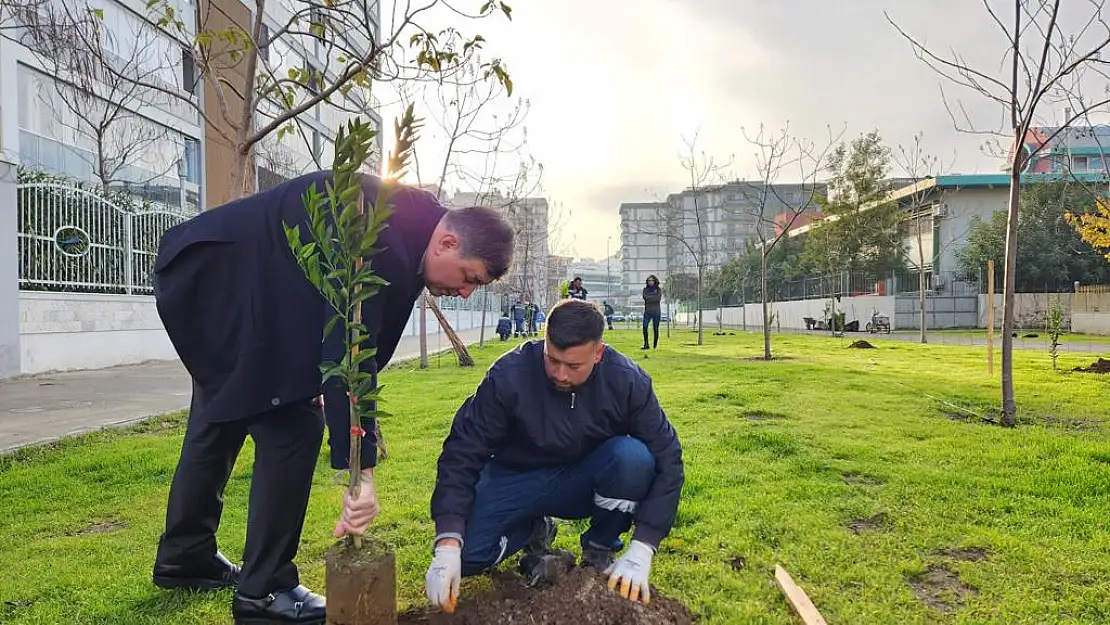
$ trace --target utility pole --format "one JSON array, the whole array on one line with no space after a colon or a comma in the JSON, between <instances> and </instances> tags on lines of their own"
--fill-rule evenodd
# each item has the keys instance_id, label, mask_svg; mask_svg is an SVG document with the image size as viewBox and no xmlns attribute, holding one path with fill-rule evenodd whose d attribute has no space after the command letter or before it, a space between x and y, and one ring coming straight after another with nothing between
<instances>
[{"instance_id":1,"label":"utility pole","mask_svg":"<svg viewBox=\"0 0 1110 625\"><path fill-rule=\"evenodd\" d=\"M611 289L610 266L610 250L611 236L607 237L606 256L606 302L611 298Z\"/></svg>"}]
</instances>

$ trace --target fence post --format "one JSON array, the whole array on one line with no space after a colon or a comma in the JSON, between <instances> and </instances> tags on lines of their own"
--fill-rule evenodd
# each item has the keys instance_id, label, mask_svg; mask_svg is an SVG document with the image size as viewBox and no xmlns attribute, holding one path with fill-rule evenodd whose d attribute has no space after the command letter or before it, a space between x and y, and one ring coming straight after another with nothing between
<instances>
[{"instance_id":1,"label":"fence post","mask_svg":"<svg viewBox=\"0 0 1110 625\"><path fill-rule=\"evenodd\" d=\"M0 256L9 260L0 263L0 379L17 376L21 373L20 320L19 295L19 269L20 263L18 229L17 166L0 158L0 207L4 207L0 212Z\"/></svg>"},{"instance_id":2,"label":"fence post","mask_svg":"<svg viewBox=\"0 0 1110 625\"><path fill-rule=\"evenodd\" d=\"M133 294L134 287L133 246L133 213L126 213L125 230L124 253L125 254L124 271L125 292L129 295Z\"/></svg>"}]
</instances>

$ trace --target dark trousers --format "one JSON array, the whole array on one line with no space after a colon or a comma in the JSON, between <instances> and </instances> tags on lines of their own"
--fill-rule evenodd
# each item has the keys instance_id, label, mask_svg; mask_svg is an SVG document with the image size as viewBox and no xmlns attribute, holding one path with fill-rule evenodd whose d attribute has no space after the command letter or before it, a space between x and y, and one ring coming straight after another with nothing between
<instances>
[{"instance_id":1,"label":"dark trousers","mask_svg":"<svg viewBox=\"0 0 1110 625\"><path fill-rule=\"evenodd\" d=\"M659 335L659 328L661 317L661 312L645 312L643 318L643 331L644 347L648 347L648 332L649 322L653 324L654 340L653 347L657 347Z\"/></svg>"},{"instance_id":2,"label":"dark trousers","mask_svg":"<svg viewBox=\"0 0 1110 625\"><path fill-rule=\"evenodd\" d=\"M613 330L613 315L606 315L606 319L608 327L609 330Z\"/></svg>"},{"instance_id":3,"label":"dark trousers","mask_svg":"<svg viewBox=\"0 0 1110 625\"><path fill-rule=\"evenodd\" d=\"M291 589L299 584L299 574L292 560L296 555L305 517L314 470L321 446L324 426L322 409L305 399L247 419L214 423L189 420L179 462L170 489L166 517L166 526L158 547L157 563L168 566L207 562L217 553L216 534L223 507L223 493L237 456L248 435L254 440L255 452L250 489L246 537L239 590L244 596L261 597L273 591ZM193 405L197 405L198 393L194 386Z\"/></svg>"},{"instance_id":4,"label":"dark trousers","mask_svg":"<svg viewBox=\"0 0 1110 625\"><path fill-rule=\"evenodd\" d=\"M520 551L528 540L537 519L547 516L569 519L591 518L590 527L582 536L582 543L605 549L619 550L622 546L620 536L631 528L636 503L646 496L655 478L655 460L647 447L639 439L623 436L608 440L575 465L522 471L507 468L493 460L483 470L478 481L473 509L467 522L462 555L463 575L476 575Z\"/></svg>"}]
</instances>

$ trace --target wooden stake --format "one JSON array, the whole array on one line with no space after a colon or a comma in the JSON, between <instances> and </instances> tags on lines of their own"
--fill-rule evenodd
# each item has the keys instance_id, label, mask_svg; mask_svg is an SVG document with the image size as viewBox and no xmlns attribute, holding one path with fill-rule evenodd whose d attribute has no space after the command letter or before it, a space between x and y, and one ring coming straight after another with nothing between
<instances>
[{"instance_id":1,"label":"wooden stake","mask_svg":"<svg viewBox=\"0 0 1110 625\"><path fill-rule=\"evenodd\" d=\"M788 573L780 565L776 565L775 574L776 579L791 606L805 625L828 625L824 619L802 589L796 584Z\"/></svg>"},{"instance_id":2,"label":"wooden stake","mask_svg":"<svg viewBox=\"0 0 1110 625\"><path fill-rule=\"evenodd\" d=\"M994 325L994 287L995 283L994 274L994 264L993 260L988 260L988 271L987 314L987 328L988 374L993 376L994 348L994 341L993 337Z\"/></svg>"}]
</instances>

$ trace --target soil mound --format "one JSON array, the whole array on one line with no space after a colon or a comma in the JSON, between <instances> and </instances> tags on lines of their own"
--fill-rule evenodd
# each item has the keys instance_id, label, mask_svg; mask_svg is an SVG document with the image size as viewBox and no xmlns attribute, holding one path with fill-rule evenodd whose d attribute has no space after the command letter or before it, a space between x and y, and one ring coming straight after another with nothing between
<instances>
[{"instance_id":1,"label":"soil mound","mask_svg":"<svg viewBox=\"0 0 1110 625\"><path fill-rule=\"evenodd\" d=\"M875 349L876 347L872 344L865 340L860 339L855 341L848 346L849 348L866 349Z\"/></svg>"},{"instance_id":2,"label":"soil mound","mask_svg":"<svg viewBox=\"0 0 1110 625\"><path fill-rule=\"evenodd\" d=\"M1110 373L1110 360L1105 359L1100 357L1088 367L1076 367L1074 371L1079 372L1096 373L1103 374Z\"/></svg>"},{"instance_id":3,"label":"soil mound","mask_svg":"<svg viewBox=\"0 0 1110 625\"><path fill-rule=\"evenodd\" d=\"M500 572L494 575L492 589L481 594L460 599L454 614L448 615L429 608L420 608L399 614L398 625L615 625L691 625L696 619L681 603L652 593L651 604L633 603L607 588L606 579L594 570L576 568L561 576L553 586L528 588L522 578L512 573Z\"/></svg>"}]
</instances>

